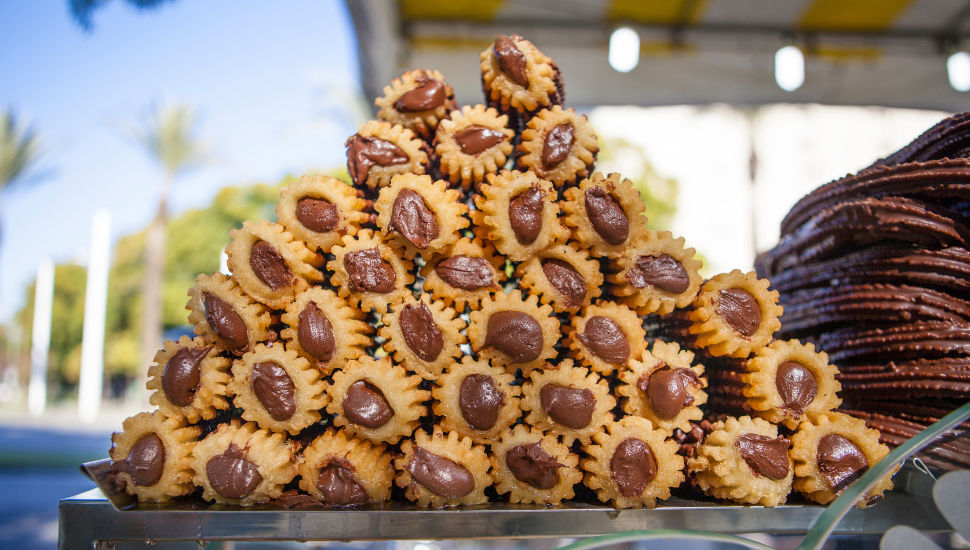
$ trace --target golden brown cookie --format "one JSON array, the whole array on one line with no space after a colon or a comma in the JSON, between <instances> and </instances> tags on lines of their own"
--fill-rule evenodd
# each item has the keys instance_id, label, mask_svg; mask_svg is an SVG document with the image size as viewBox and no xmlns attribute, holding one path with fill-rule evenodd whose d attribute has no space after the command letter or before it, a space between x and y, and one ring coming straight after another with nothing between
<instances>
[{"instance_id":1,"label":"golden brown cookie","mask_svg":"<svg viewBox=\"0 0 970 550\"><path fill-rule=\"evenodd\" d=\"M335 416L334 425L345 430L348 434L363 437L375 442L397 443L401 438L410 436L427 410L423 403L431 398L430 391L417 389L422 379L418 376L408 376L404 368L392 364L390 356L386 356L379 360L366 357L351 361L333 374L333 383L326 389L331 401L326 410Z\"/></svg>"},{"instance_id":2,"label":"golden brown cookie","mask_svg":"<svg viewBox=\"0 0 970 550\"><path fill-rule=\"evenodd\" d=\"M381 242L380 237L371 230L361 230L356 237L345 236L342 245L335 245L332 250L335 259L328 263L328 269L334 272L330 282L338 288L338 296L347 300L350 305L358 307L366 313L373 309L381 313L386 313L389 307L400 303L411 294L410 287L414 280L414 276L411 272L413 265L411 261L401 258L397 250Z\"/></svg>"},{"instance_id":3,"label":"golden brown cookie","mask_svg":"<svg viewBox=\"0 0 970 550\"><path fill-rule=\"evenodd\" d=\"M496 490L500 495L509 493L509 503L522 503L557 504L574 496L573 486L582 481L583 473L578 469L579 457L574 454L553 435L544 435L542 431L523 425L505 430L500 440L491 444L490 458Z\"/></svg>"},{"instance_id":4,"label":"golden brown cookie","mask_svg":"<svg viewBox=\"0 0 970 550\"><path fill-rule=\"evenodd\" d=\"M436 401L433 407L434 414L441 417L440 424L444 430L457 433L462 436L470 437L477 443L494 443L520 416L519 399L521 388L513 384L516 378L499 367L490 366L486 361L476 361L469 354L448 367L447 372L437 379L437 385L431 392Z\"/></svg>"},{"instance_id":5,"label":"golden brown cookie","mask_svg":"<svg viewBox=\"0 0 970 550\"><path fill-rule=\"evenodd\" d=\"M332 291L318 287L313 287L295 296L294 300L282 315L280 320L288 326L280 332L280 336L287 342L287 347L294 350L309 361L325 375L329 375L334 368L338 368L350 360L364 356L366 349L374 343L369 335L373 329L363 321L365 315L358 309L350 306Z\"/></svg>"},{"instance_id":6,"label":"golden brown cookie","mask_svg":"<svg viewBox=\"0 0 970 550\"><path fill-rule=\"evenodd\" d=\"M429 159L426 144L422 141L410 130L400 125L382 121L370 121L360 126L357 133L346 140L348 170L355 188L374 190L389 184L393 176L401 174L410 174L421 175L425 174Z\"/></svg>"},{"instance_id":7,"label":"golden brown cookie","mask_svg":"<svg viewBox=\"0 0 970 550\"><path fill-rule=\"evenodd\" d=\"M290 183L281 189L280 199L275 209L280 224L297 239L304 241L311 252L321 251L328 254L332 246L340 243L343 235L355 235L362 225L370 220L370 214L366 213L367 201L358 197L354 189L338 179L323 175L303 175L300 180Z\"/></svg>"},{"instance_id":8,"label":"golden brown cookie","mask_svg":"<svg viewBox=\"0 0 970 550\"><path fill-rule=\"evenodd\" d=\"M161 412L168 416L183 416L192 424L202 419L213 419L218 411L227 409L229 404L226 398L229 379L230 360L220 356L218 347L207 343L200 337L190 338L183 334L178 342L166 341L156 354L153 365L149 368L146 388L150 391L154 390L149 399L150 404L158 406Z\"/></svg>"},{"instance_id":9,"label":"golden brown cookie","mask_svg":"<svg viewBox=\"0 0 970 550\"><path fill-rule=\"evenodd\" d=\"M768 290L769 280L759 279L753 271L746 274L737 269L729 273L716 275L704 284L688 316L693 323L689 329L690 334L696 335L696 346L705 347L712 356L727 356L737 358L747 358L751 352L768 344L781 325L778 319L783 310L778 304L779 292Z\"/></svg>"},{"instance_id":10,"label":"golden brown cookie","mask_svg":"<svg viewBox=\"0 0 970 550\"><path fill-rule=\"evenodd\" d=\"M389 186L382 188L374 207L378 214L377 223L386 241L402 251L405 258L412 259L419 253L424 258L430 258L432 254L446 249L459 239L461 231L469 225L467 215L468 207L460 202L460 191L447 188L447 182L440 180L434 183L430 177L404 174L393 177Z\"/></svg>"},{"instance_id":11,"label":"golden brown cookie","mask_svg":"<svg viewBox=\"0 0 970 550\"><path fill-rule=\"evenodd\" d=\"M482 105L472 106L464 106L461 111L452 112L450 120L442 121L438 128L435 143L435 148L442 175L450 180L453 185L460 186L466 191L484 181L486 174L495 174L504 166L513 149L512 141L516 133L509 126L508 117L491 108L487 109Z\"/></svg>"},{"instance_id":12,"label":"golden brown cookie","mask_svg":"<svg viewBox=\"0 0 970 550\"><path fill-rule=\"evenodd\" d=\"M423 291L430 293L435 300L440 300L457 311L464 312L466 305L472 309L479 309L481 302L496 293L502 291L502 285L506 279L505 267L506 259L497 253L491 244L484 244L481 239L462 238L443 253L434 255L419 272L424 279Z\"/></svg>"},{"instance_id":13,"label":"golden brown cookie","mask_svg":"<svg viewBox=\"0 0 970 550\"><path fill-rule=\"evenodd\" d=\"M185 308L190 311L188 318L189 323L193 324L195 334L203 336L206 342L213 344L235 355L242 355L258 342L266 341L269 336L268 328L271 322L271 315L265 306L255 301L241 290L235 280L221 273L214 273L210 276L203 274L197 275L196 284L188 290L189 300Z\"/></svg>"},{"instance_id":14,"label":"golden brown cookie","mask_svg":"<svg viewBox=\"0 0 970 550\"><path fill-rule=\"evenodd\" d=\"M699 407L707 402L707 395L703 390L708 382L703 378L704 366L700 364L692 365L694 358L693 352L681 349L677 343L667 343L657 340L649 351L643 351L643 361L631 360L627 369L621 369L618 375L622 383L617 389L617 393L624 398L622 402L624 413L649 419L654 426L670 433L677 428L689 433L691 429L690 420L699 421L704 416Z\"/></svg>"},{"instance_id":15,"label":"golden brown cookie","mask_svg":"<svg viewBox=\"0 0 970 550\"><path fill-rule=\"evenodd\" d=\"M582 314L572 318L572 324L568 329L568 343L571 355L583 365L598 373L609 374L618 369L624 369L633 361L638 361L642 359L647 346L641 320L636 313L625 306L609 302L600 302L583 308Z\"/></svg>"},{"instance_id":16,"label":"golden brown cookie","mask_svg":"<svg viewBox=\"0 0 970 550\"><path fill-rule=\"evenodd\" d=\"M552 245L519 264L516 270L515 275L520 277L519 287L527 289L530 294L539 296L542 304L550 304L557 313L575 313L582 307L590 304L592 300L600 296L603 277L599 263L589 258L588 250L580 249L575 243Z\"/></svg>"},{"instance_id":17,"label":"golden brown cookie","mask_svg":"<svg viewBox=\"0 0 970 550\"><path fill-rule=\"evenodd\" d=\"M679 486L684 480L683 470L684 458L676 454L679 444L667 438L667 430L655 429L649 420L633 416L608 424L591 436L596 443L585 448L590 457L581 461L581 467L586 472L584 479L586 486L595 491L599 500L610 503L616 508L655 508L657 499L669 498L671 489Z\"/></svg>"},{"instance_id":18,"label":"golden brown cookie","mask_svg":"<svg viewBox=\"0 0 970 550\"><path fill-rule=\"evenodd\" d=\"M526 423L548 433L561 436L564 444L571 445L577 438L583 445L589 445L591 435L613 420L612 411L617 401L610 395L608 382L583 367L573 366L572 360L566 359L555 365L548 363L541 369L532 370L529 379L523 386L522 410L530 412L526 418Z\"/></svg>"},{"instance_id":19,"label":"golden brown cookie","mask_svg":"<svg viewBox=\"0 0 970 550\"><path fill-rule=\"evenodd\" d=\"M281 342L271 346L260 344L232 364L232 379L227 388L233 396L233 405L243 409L242 416L244 420L256 422L261 428L277 432L287 432L295 436L303 429L319 421L321 417L319 412L327 405L326 384L319 371L293 349L286 349Z\"/></svg>"},{"instance_id":20,"label":"golden brown cookie","mask_svg":"<svg viewBox=\"0 0 970 550\"><path fill-rule=\"evenodd\" d=\"M488 500L483 490L492 484L492 477L489 471L490 465L483 446L475 444L467 437L462 438L456 432L446 433L437 427L430 436L423 430L416 431L413 439L406 439L401 446L402 456L394 461L398 474L396 482L399 487L406 488L405 496L419 506L441 508L447 506L482 504Z\"/></svg>"},{"instance_id":21,"label":"golden brown cookie","mask_svg":"<svg viewBox=\"0 0 970 550\"><path fill-rule=\"evenodd\" d=\"M390 499L395 473L391 463L392 455L386 452L385 444L374 444L367 440L348 436L344 431L330 428L303 450L303 460L299 463L300 487L313 498L327 505L336 506L353 506L365 504L380 504Z\"/></svg>"},{"instance_id":22,"label":"golden brown cookie","mask_svg":"<svg viewBox=\"0 0 970 550\"><path fill-rule=\"evenodd\" d=\"M688 472L694 476L699 487L706 493L719 499L728 499L745 504L758 504L769 507L784 504L790 491L794 474L794 469L789 453L791 443L786 437L779 437L777 426L760 419L743 416L738 419L730 417L713 425L712 430L696 448L696 456L688 461Z\"/></svg>"},{"instance_id":23,"label":"golden brown cookie","mask_svg":"<svg viewBox=\"0 0 970 550\"><path fill-rule=\"evenodd\" d=\"M447 120L450 112L457 109L452 86L446 83L440 71L417 69L408 71L384 88L384 96L375 99L375 103L379 109L377 116L379 120L404 126L426 141L431 142L434 138L436 130L441 121Z\"/></svg>"},{"instance_id":24,"label":"golden brown cookie","mask_svg":"<svg viewBox=\"0 0 970 550\"><path fill-rule=\"evenodd\" d=\"M517 110L521 112L534 111L542 107L561 104L564 96L559 69L550 58L537 49L532 43L517 35L505 36L500 34L493 43L480 54L483 89L490 105L498 106L502 111Z\"/></svg>"},{"instance_id":25,"label":"golden brown cookie","mask_svg":"<svg viewBox=\"0 0 970 550\"><path fill-rule=\"evenodd\" d=\"M385 352L393 358L396 363L428 380L436 380L447 367L454 364L462 354L460 347L467 339L462 332L466 325L454 310L440 301L433 301L430 295L423 293L417 299L412 296L406 297L405 302L394 307L382 317L383 326L379 330L379 335L385 340L382 346Z\"/></svg>"},{"instance_id":26,"label":"golden brown cookie","mask_svg":"<svg viewBox=\"0 0 970 550\"><path fill-rule=\"evenodd\" d=\"M606 278L611 284L611 291L641 315L655 314L666 315L675 309L689 306L696 299L702 280L699 272L703 263L694 257L696 253L693 248L684 248L684 237L674 239L670 232L646 230L641 240L628 247L614 262L614 273Z\"/></svg>"},{"instance_id":27,"label":"golden brown cookie","mask_svg":"<svg viewBox=\"0 0 970 550\"><path fill-rule=\"evenodd\" d=\"M589 175L594 166L599 149L597 137L585 115L577 115L573 109L565 109L557 105L547 109L543 109L530 119L526 129L522 132L521 141L517 147L516 168L524 172L531 171L541 178L552 182L558 187L573 185Z\"/></svg>"},{"instance_id":28,"label":"golden brown cookie","mask_svg":"<svg viewBox=\"0 0 970 550\"><path fill-rule=\"evenodd\" d=\"M161 410L150 413L142 412L123 421L122 432L111 434L112 447L109 452L112 472L125 483L125 491L143 501L163 502L192 492L195 488L192 482L191 457L192 451L201 432L200 428L188 425L186 418L179 416L166 416Z\"/></svg>"},{"instance_id":29,"label":"golden brown cookie","mask_svg":"<svg viewBox=\"0 0 970 550\"><path fill-rule=\"evenodd\" d=\"M297 474L296 443L288 441L282 433L258 429L255 422L242 424L237 419L228 424L222 424L216 430L197 443L193 450L191 463L194 474L193 483L203 489L203 499L211 501L233 504L244 505L267 502L281 495L284 485L290 482Z\"/></svg>"},{"instance_id":30,"label":"golden brown cookie","mask_svg":"<svg viewBox=\"0 0 970 550\"><path fill-rule=\"evenodd\" d=\"M233 274L233 278L248 295L274 309L283 309L296 294L308 288L309 283L323 280L323 275L311 265L314 255L302 241L296 239L280 225L263 220L253 222L246 220L241 229L230 230L231 243L226 246L227 264Z\"/></svg>"},{"instance_id":31,"label":"golden brown cookie","mask_svg":"<svg viewBox=\"0 0 970 550\"><path fill-rule=\"evenodd\" d=\"M806 417L811 418L838 408L841 402L837 395L842 386L835 378L839 368L829 363L827 353L816 352L813 343L802 344L797 340L773 341L769 346L756 350L756 356L747 361L747 374L741 374L741 380L746 384L743 391L749 406L761 417L775 424L782 423L790 429L796 429L800 421Z\"/></svg>"},{"instance_id":32,"label":"golden brown cookie","mask_svg":"<svg viewBox=\"0 0 970 550\"><path fill-rule=\"evenodd\" d=\"M524 296L519 290L514 290L509 294L497 293L487 300L482 300L481 309L469 313L470 324L467 331L471 346L480 359L489 361L494 365L503 366L510 374L520 367L526 376L531 370L542 367L545 361L557 355L554 347L560 337L559 322L549 305L539 306L537 296Z\"/></svg>"}]
</instances>

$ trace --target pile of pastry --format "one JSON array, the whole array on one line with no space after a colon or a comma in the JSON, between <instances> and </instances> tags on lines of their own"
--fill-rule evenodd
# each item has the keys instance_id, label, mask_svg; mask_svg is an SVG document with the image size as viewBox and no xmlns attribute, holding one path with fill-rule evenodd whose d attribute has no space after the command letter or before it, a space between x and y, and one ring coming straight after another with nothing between
<instances>
[{"instance_id":1,"label":"pile of pastry","mask_svg":"<svg viewBox=\"0 0 970 550\"><path fill-rule=\"evenodd\" d=\"M485 105L457 107L451 88L437 71L411 70L385 88L377 120L364 124L346 143L352 186L326 176L307 176L281 190L276 221L245 222L226 249L232 275L199 275L187 305L197 337L166 342L149 372L154 410L130 418L112 439L113 475L138 499L160 501L200 491L205 500L245 505L271 501L295 505L352 506L401 499L432 508L497 502L556 504L574 498L580 483L615 508L653 507L692 475L698 487L716 497L771 506L784 502L793 488L824 504L887 452L877 433L849 416L831 412L838 405L836 371L824 354L796 341L771 343L782 311L766 280L737 271L702 281L694 250L668 232L647 229L643 201L627 179L593 172L598 140L584 117L565 107L562 78L556 65L525 38L500 36L480 56ZM753 415L698 426L715 379L698 361L699 356L744 359L749 368L736 379ZM647 339L644 325L667 318L684 331L679 342ZM869 495L875 498L891 485L886 480Z\"/></svg>"}]
</instances>

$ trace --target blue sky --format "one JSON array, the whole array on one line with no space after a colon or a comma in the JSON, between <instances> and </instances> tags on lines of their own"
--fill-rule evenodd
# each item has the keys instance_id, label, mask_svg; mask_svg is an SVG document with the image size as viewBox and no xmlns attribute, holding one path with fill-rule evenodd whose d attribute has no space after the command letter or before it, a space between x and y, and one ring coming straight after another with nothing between
<instances>
[{"instance_id":1,"label":"blue sky","mask_svg":"<svg viewBox=\"0 0 970 550\"><path fill-rule=\"evenodd\" d=\"M60 262L86 258L92 215L101 206L111 209L114 238L142 229L154 214L162 178L161 169L124 135L123 128L144 117L152 105L175 99L195 106L200 114L199 135L212 143L215 162L177 179L170 203L173 212L206 205L222 186L276 181L283 176L332 167L344 163L343 141L356 130L360 112L357 55L351 20L343 2L314 0L177 0L154 11L139 11L118 0L95 12L93 32L85 33L71 19L67 0L35 0L0 4L0 107L12 107L41 131L50 147L42 165L48 175L35 185L3 193L0 251L0 320L7 320L22 304L25 289L43 258Z\"/></svg>"}]
</instances>

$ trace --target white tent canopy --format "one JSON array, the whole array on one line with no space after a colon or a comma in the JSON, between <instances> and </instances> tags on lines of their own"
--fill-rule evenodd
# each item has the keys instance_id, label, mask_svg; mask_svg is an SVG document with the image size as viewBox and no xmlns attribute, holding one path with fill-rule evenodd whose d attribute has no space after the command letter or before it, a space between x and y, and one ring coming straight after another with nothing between
<instances>
[{"instance_id":1,"label":"white tent canopy","mask_svg":"<svg viewBox=\"0 0 970 550\"><path fill-rule=\"evenodd\" d=\"M749 105L784 102L841 105L870 105L955 111L970 110L970 96L952 89L947 80L947 56L963 47L970 31L970 0L674 0L652 1L616 0L356 0L347 2L358 35L363 89L370 99L382 95L383 86L409 68L435 68L444 74L462 104L481 102L478 54L498 34L522 34L555 60L563 72L569 106L702 104L722 102ZM633 28L640 37L640 64L629 73L616 72L607 62L610 33L621 25ZM785 45L797 45L805 54L805 84L793 92L785 92L775 83L774 54Z\"/></svg>"}]
</instances>

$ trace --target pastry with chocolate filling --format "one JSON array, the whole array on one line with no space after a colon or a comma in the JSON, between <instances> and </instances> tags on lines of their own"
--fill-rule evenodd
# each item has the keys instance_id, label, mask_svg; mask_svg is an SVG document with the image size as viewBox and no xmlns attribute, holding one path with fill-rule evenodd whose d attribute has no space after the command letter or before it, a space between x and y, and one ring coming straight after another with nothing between
<instances>
[{"instance_id":1,"label":"pastry with chocolate filling","mask_svg":"<svg viewBox=\"0 0 970 550\"><path fill-rule=\"evenodd\" d=\"M693 475L699 487L707 494L720 499L728 499L745 504L758 504L768 507L784 504L791 489L794 471L789 452L791 443L787 438L778 436L778 427L761 419L744 416L738 419L732 417L712 425L712 431L696 449L696 456L687 462L688 472Z\"/></svg>"},{"instance_id":2,"label":"pastry with chocolate filling","mask_svg":"<svg viewBox=\"0 0 970 550\"><path fill-rule=\"evenodd\" d=\"M521 388L513 384L516 378L499 367L491 366L485 361L473 359L471 355L465 355L459 364L456 360L437 381L437 386L431 390L436 402L433 406L434 414L441 417L440 424L443 429L472 439L478 443L492 444L522 415L519 406Z\"/></svg>"},{"instance_id":3,"label":"pastry with chocolate filling","mask_svg":"<svg viewBox=\"0 0 970 550\"><path fill-rule=\"evenodd\" d=\"M821 504L827 504L835 499L854 481L863 475L869 468L889 453L888 447L879 442L880 432L867 427L864 421L841 413L831 412L801 423L792 438L791 456L794 461L795 480L792 488L804 494L810 499ZM863 508L881 499L884 492L893 487L890 475L878 482L856 506Z\"/></svg>"},{"instance_id":4,"label":"pastry with chocolate filling","mask_svg":"<svg viewBox=\"0 0 970 550\"><path fill-rule=\"evenodd\" d=\"M448 178L454 186L460 186L466 191L484 181L486 174L495 174L504 166L513 149L512 141L516 133L509 126L508 117L491 108L487 109L482 104L474 107L466 106L460 111L452 112L450 120L443 120L437 130L435 150L442 176Z\"/></svg>"},{"instance_id":5,"label":"pastry with chocolate filling","mask_svg":"<svg viewBox=\"0 0 970 550\"><path fill-rule=\"evenodd\" d=\"M649 351L643 351L643 361L631 360L627 369L621 369L618 376L622 383L616 390L618 395L622 397L622 406L625 413L649 419L655 427L671 433L676 427L686 432L691 430L690 421L700 421L704 414L699 407L707 402L707 395L702 389L708 386L704 374L704 366L700 364L693 365L694 353L688 350L681 350L678 344L656 340Z\"/></svg>"},{"instance_id":6,"label":"pastry with chocolate filling","mask_svg":"<svg viewBox=\"0 0 970 550\"><path fill-rule=\"evenodd\" d=\"M632 508L655 508L657 499L669 499L671 489L679 487L684 480L684 458L677 454L678 443L668 438L669 431L655 428L650 421L639 417L631 416L608 424L593 435L594 444L584 448L590 457L581 461L581 467L585 472L584 480L587 487L595 491L600 501L610 503L617 509Z\"/></svg>"},{"instance_id":7,"label":"pastry with chocolate filling","mask_svg":"<svg viewBox=\"0 0 970 550\"><path fill-rule=\"evenodd\" d=\"M646 225L648 220L644 214L645 204L629 179L625 179L618 173L612 173L605 177L598 171L590 178L582 180L577 187L570 187L564 191L563 211L566 215L564 221L572 230L574 239L584 248L589 249L593 256L617 259L632 247L636 246L645 238L648 231Z\"/></svg>"},{"instance_id":8,"label":"pastry with chocolate filling","mask_svg":"<svg viewBox=\"0 0 970 550\"><path fill-rule=\"evenodd\" d=\"M497 253L491 244L486 244L480 239L462 238L442 254L436 254L420 269L420 275L424 277L423 290L430 293L435 300L439 300L459 312L464 312L466 305L473 309L479 309L481 302L497 292L502 291L502 285L506 279L505 258Z\"/></svg>"},{"instance_id":9,"label":"pastry with chocolate filling","mask_svg":"<svg viewBox=\"0 0 970 550\"><path fill-rule=\"evenodd\" d=\"M517 35L499 35L493 43L480 54L481 62L482 84L489 106L496 106L501 112L517 111L522 113L535 111L540 108L560 104L565 100L561 76L558 66L530 42Z\"/></svg>"},{"instance_id":10,"label":"pastry with chocolate filling","mask_svg":"<svg viewBox=\"0 0 970 550\"><path fill-rule=\"evenodd\" d=\"M341 430L330 428L302 451L303 459L299 465L300 487L313 498L329 506L354 506L366 504L379 504L390 500L395 471L391 463L392 454L387 452L384 444L374 444L367 440L350 437Z\"/></svg>"},{"instance_id":11,"label":"pastry with chocolate filling","mask_svg":"<svg viewBox=\"0 0 970 550\"><path fill-rule=\"evenodd\" d=\"M430 258L431 254L442 251L457 241L461 231L469 225L467 215L468 207L460 201L460 191L447 188L447 182L440 180L435 182L429 177L406 174L393 177L389 186L382 188L374 207L378 214L377 223L387 243L401 250L405 258L412 259L419 253L424 258Z\"/></svg>"},{"instance_id":12,"label":"pastry with chocolate filling","mask_svg":"<svg viewBox=\"0 0 970 550\"><path fill-rule=\"evenodd\" d=\"M540 297L541 304L551 304L556 313L576 313L581 307L589 305L591 301L600 296L603 276L598 262L589 258L588 251L581 249L574 243L555 245L538 252L532 257L517 266L515 275L520 278L519 287L527 289L529 293Z\"/></svg>"},{"instance_id":13,"label":"pastry with chocolate filling","mask_svg":"<svg viewBox=\"0 0 970 550\"><path fill-rule=\"evenodd\" d=\"M112 433L112 446L109 452L112 474L124 483L125 491L143 501L163 502L193 492L195 488L192 482L191 457L192 451L201 432L201 428L189 426L184 416L166 416L162 411L142 412L123 421L122 432Z\"/></svg>"},{"instance_id":14,"label":"pastry with chocolate filling","mask_svg":"<svg viewBox=\"0 0 970 550\"><path fill-rule=\"evenodd\" d=\"M816 352L813 343L802 344L797 340L782 341L778 340L756 351L756 356L747 361L747 374L741 375L748 404L759 416L775 424L782 423L790 429L795 429L805 417L811 418L838 408L841 402L837 394L842 388L836 378L838 367L829 363L827 355L823 352Z\"/></svg>"},{"instance_id":15,"label":"pastry with chocolate filling","mask_svg":"<svg viewBox=\"0 0 970 550\"><path fill-rule=\"evenodd\" d=\"M570 355L583 365L600 374L609 374L618 369L623 370L633 361L638 361L642 359L647 346L641 320L636 313L625 306L609 302L600 302L583 308L582 315L573 316L571 326L567 329Z\"/></svg>"},{"instance_id":16,"label":"pastry with chocolate filling","mask_svg":"<svg viewBox=\"0 0 970 550\"><path fill-rule=\"evenodd\" d=\"M226 397L228 392L230 360L219 355L218 347L207 342L201 337L190 338L183 334L177 342L165 341L162 349L156 353L153 366L149 367L146 388L150 391L154 390L149 399L151 405L158 406L161 412L168 416L183 416L191 423L214 418L218 411L230 408Z\"/></svg>"},{"instance_id":17,"label":"pastry with chocolate filling","mask_svg":"<svg viewBox=\"0 0 970 550\"><path fill-rule=\"evenodd\" d=\"M263 220L253 222L246 220L241 229L230 230L231 243L226 246L227 266L242 289L250 296L273 309L283 309L300 292L308 288L309 284L323 280L323 275L311 265L314 255L301 240L296 239L280 225Z\"/></svg>"},{"instance_id":18,"label":"pastry with chocolate filling","mask_svg":"<svg viewBox=\"0 0 970 550\"><path fill-rule=\"evenodd\" d=\"M377 193L373 190L389 185L392 177L401 174L424 175L429 161L428 146L410 130L400 125L382 121L369 121L359 127L358 132L346 140L348 170L355 188L364 190L370 189L372 196Z\"/></svg>"},{"instance_id":19,"label":"pastry with chocolate filling","mask_svg":"<svg viewBox=\"0 0 970 550\"><path fill-rule=\"evenodd\" d=\"M402 455L394 461L398 472L397 485L406 489L405 496L419 506L439 508L462 505L485 504L488 499L484 492L485 488L491 486L493 481L490 472L490 465L484 446L473 443L471 438L461 436L454 432L446 433L436 426L433 434L429 436L424 430L416 431L413 439L406 439L401 446Z\"/></svg>"},{"instance_id":20,"label":"pastry with chocolate filling","mask_svg":"<svg viewBox=\"0 0 970 550\"><path fill-rule=\"evenodd\" d=\"M475 197L476 210L472 211L475 233L480 239L492 243L498 251L513 261L524 261L552 245L565 242L569 236L569 231L558 218L560 210L556 191L550 182L540 179L532 172L507 171L497 175L488 175L488 183L481 185L481 194Z\"/></svg>"},{"instance_id":21,"label":"pastry with chocolate filling","mask_svg":"<svg viewBox=\"0 0 970 550\"><path fill-rule=\"evenodd\" d=\"M389 307L400 303L411 294L410 286L414 281L414 276L411 272L413 265L411 261L401 258L397 250L381 241L380 237L371 230L367 229L360 231L356 237L345 236L342 245L335 245L332 250L334 259L328 263L328 269L333 272L331 283L338 288L338 296L346 300L351 306L358 307L366 313L373 309L380 313L386 313Z\"/></svg>"},{"instance_id":22,"label":"pastry with chocolate filling","mask_svg":"<svg viewBox=\"0 0 970 550\"><path fill-rule=\"evenodd\" d=\"M577 115L573 109L564 109L557 105L540 111L528 123L527 128L522 132L521 141L517 147L516 168L523 171L531 171L541 178L553 182L556 187L574 185L581 180L588 177L593 169L599 149L597 137L585 115ZM641 210L643 203L638 200Z\"/></svg>"},{"instance_id":23,"label":"pastry with chocolate filling","mask_svg":"<svg viewBox=\"0 0 970 550\"><path fill-rule=\"evenodd\" d=\"M332 246L340 243L343 235L356 235L361 226L370 220L370 214L366 212L368 204L364 199L359 198L355 190L344 182L330 176L318 175L303 175L300 180L290 183L281 189L280 198L275 210L278 217L278 223L296 238L305 242L311 252L321 251L328 254Z\"/></svg>"},{"instance_id":24,"label":"pastry with chocolate filling","mask_svg":"<svg viewBox=\"0 0 970 550\"><path fill-rule=\"evenodd\" d=\"M696 253L694 249L684 247L685 241L683 237L674 239L670 232L646 230L643 239L627 248L614 262L614 274L606 276L612 292L641 315L655 314L666 315L675 309L688 307L697 297L702 281L699 271L703 263L694 257Z\"/></svg>"},{"instance_id":25,"label":"pastry with chocolate filling","mask_svg":"<svg viewBox=\"0 0 970 550\"><path fill-rule=\"evenodd\" d=\"M297 473L297 443L286 439L282 433L259 429L255 422L242 423L234 419L230 423L219 425L217 429L195 445L192 454L193 483L202 488L204 500L245 506L265 502L280 497L286 484L293 480Z\"/></svg>"},{"instance_id":26,"label":"pastry with chocolate filling","mask_svg":"<svg viewBox=\"0 0 970 550\"><path fill-rule=\"evenodd\" d=\"M559 320L553 314L552 306L547 305L539 306L537 296L524 296L520 290L513 290L508 294L500 292L481 302L481 309L469 313L470 322L467 332L473 350L477 353L479 358L505 368L510 374L521 368L525 376L534 369L541 368L546 361L556 356L557 352L554 348L560 337Z\"/></svg>"},{"instance_id":27,"label":"pastry with chocolate filling","mask_svg":"<svg viewBox=\"0 0 970 550\"><path fill-rule=\"evenodd\" d=\"M458 108L452 86L446 83L442 74L434 70L417 69L405 72L400 78L394 79L390 85L384 87L384 96L374 99L379 111L376 118L397 125L401 125L411 130L419 137L429 143L434 139L435 132L441 121L447 120L451 112Z\"/></svg>"},{"instance_id":28,"label":"pastry with chocolate filling","mask_svg":"<svg viewBox=\"0 0 970 550\"><path fill-rule=\"evenodd\" d=\"M582 482L583 475L578 466L580 459L554 436L524 425L517 425L512 429L504 431L500 441L491 444L489 457L492 465L496 491L501 495L508 493L510 503L532 503L552 505L574 497L573 485Z\"/></svg>"},{"instance_id":29,"label":"pastry with chocolate filling","mask_svg":"<svg viewBox=\"0 0 970 550\"><path fill-rule=\"evenodd\" d=\"M198 274L195 285L188 290L189 301L185 307L189 311L188 322L194 325L194 334L203 336L205 341L238 356L244 353L257 343L268 340L271 316L266 307L243 292L235 280L221 273L213 273L212 275Z\"/></svg>"},{"instance_id":30,"label":"pastry with chocolate filling","mask_svg":"<svg viewBox=\"0 0 970 550\"><path fill-rule=\"evenodd\" d=\"M728 356L736 358L747 358L751 352L768 344L781 325L778 319L783 310L778 304L779 292L768 290L769 280L759 279L753 271L746 274L737 269L729 273L716 275L704 284L689 313L689 318L693 323L689 328L690 334L695 335L695 346L705 348L713 356Z\"/></svg>"},{"instance_id":31,"label":"pastry with chocolate filling","mask_svg":"<svg viewBox=\"0 0 970 550\"><path fill-rule=\"evenodd\" d=\"M318 287L313 287L297 295L281 317L281 321L288 326L279 333L286 342L287 348L294 350L325 375L349 361L365 355L367 349L373 342L369 335L373 329L363 321L364 315L359 309L349 306L332 291Z\"/></svg>"},{"instance_id":32,"label":"pastry with chocolate filling","mask_svg":"<svg viewBox=\"0 0 970 550\"><path fill-rule=\"evenodd\" d=\"M227 388L233 396L233 406L243 409L242 416L244 420L256 422L261 428L277 432L287 432L295 436L303 429L319 421L321 417L319 411L327 405L326 382L322 379L320 371L312 367L309 361L299 356L295 350L285 348L281 342L271 346L260 344L232 364L232 380Z\"/></svg>"},{"instance_id":33,"label":"pastry with chocolate filling","mask_svg":"<svg viewBox=\"0 0 970 550\"><path fill-rule=\"evenodd\" d=\"M333 382L327 389L330 399L327 411L335 416L333 422L336 427L342 427L348 434L363 437L375 442L397 443L402 437L410 437L427 410L423 403L431 398L430 391L417 389L422 379L418 376L409 376L403 367L393 364L389 355L377 360L365 356L350 362L333 374Z\"/></svg>"},{"instance_id":34,"label":"pastry with chocolate filling","mask_svg":"<svg viewBox=\"0 0 970 550\"><path fill-rule=\"evenodd\" d=\"M398 304L383 316L379 335L384 338L383 349L398 364L428 380L434 380L449 366L455 363L462 354L460 347L466 340L464 331L466 322L458 316L457 312L440 301L433 301L430 295L423 293L416 299L412 296L408 296L403 304Z\"/></svg>"},{"instance_id":35,"label":"pastry with chocolate filling","mask_svg":"<svg viewBox=\"0 0 970 550\"><path fill-rule=\"evenodd\" d=\"M569 445L578 440L584 445L590 444L590 437L613 419L611 411L616 405L616 401L609 391L609 384L605 379L583 367L574 366L572 360L564 359L556 365L546 363L544 368L533 370L529 375L530 380L523 385L522 410L530 412L525 420L527 424L552 435L561 436L564 444Z\"/></svg>"}]
</instances>

